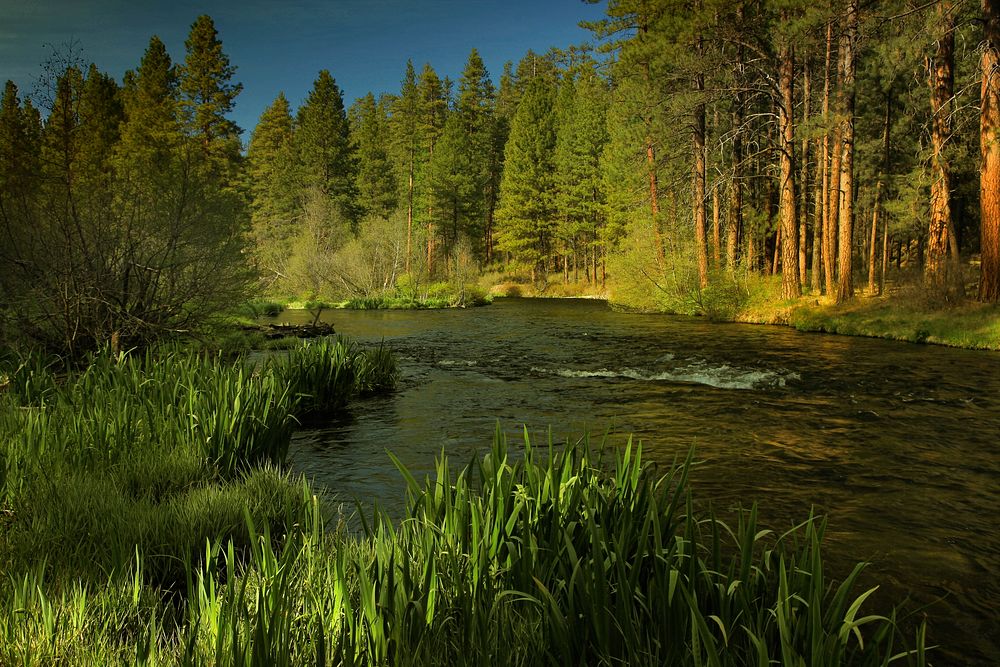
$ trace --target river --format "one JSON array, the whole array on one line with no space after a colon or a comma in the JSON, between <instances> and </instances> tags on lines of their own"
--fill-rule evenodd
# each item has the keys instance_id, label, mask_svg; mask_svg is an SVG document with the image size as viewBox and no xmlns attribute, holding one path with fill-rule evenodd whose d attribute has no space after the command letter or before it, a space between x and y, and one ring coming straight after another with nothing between
<instances>
[{"instance_id":1,"label":"river","mask_svg":"<svg viewBox=\"0 0 1000 667\"><path fill-rule=\"evenodd\" d=\"M833 575L843 575L858 559L872 562L864 582L881 585L876 601L897 601L909 595L912 610L928 604L929 640L945 646L932 654L937 664L1000 665L1000 354L859 338L803 333L786 328L710 323L699 319L617 313L601 301L500 299L490 307L467 310L409 311L327 311L324 316L341 333L366 343L383 341L398 354L402 374L399 390L391 396L355 402L343 417L299 431L292 444L291 465L344 501L400 507L404 485L385 452L390 448L419 478L433 470L434 458L444 450L452 461L463 463L488 446L497 423L515 439L525 426L538 440L575 438L584 433L620 446L630 434L642 441L645 458L668 464L694 445L700 462L691 482L696 497L725 513L757 501L763 524L782 529L806 517L811 507L828 518L827 559ZM309 314L289 311L276 318L301 323Z\"/></svg>"}]
</instances>

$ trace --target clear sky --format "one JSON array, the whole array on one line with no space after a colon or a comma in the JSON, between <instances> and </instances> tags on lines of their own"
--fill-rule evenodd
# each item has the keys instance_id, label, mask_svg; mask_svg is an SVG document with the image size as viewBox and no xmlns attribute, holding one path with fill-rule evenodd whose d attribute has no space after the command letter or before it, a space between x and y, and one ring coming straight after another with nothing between
<instances>
[{"instance_id":1,"label":"clear sky","mask_svg":"<svg viewBox=\"0 0 1000 667\"><path fill-rule=\"evenodd\" d=\"M296 107L305 97L319 69L329 69L345 93L346 104L369 92L397 92L408 57L418 69L429 61L440 75L457 79L473 46L479 50L494 80L498 80L504 61L517 61L529 48L539 51L591 41L591 34L577 26L580 21L601 18L605 4L589 5L580 0L245 0L0 0L0 83L11 78L25 95L32 93L44 62L56 46L77 42L84 59L119 79L127 69L135 69L153 33L164 41L176 62L184 58L184 40L196 16L205 12L214 19L226 52L237 69L236 79L245 85L232 118L243 128L245 142L262 111L282 89Z\"/></svg>"}]
</instances>

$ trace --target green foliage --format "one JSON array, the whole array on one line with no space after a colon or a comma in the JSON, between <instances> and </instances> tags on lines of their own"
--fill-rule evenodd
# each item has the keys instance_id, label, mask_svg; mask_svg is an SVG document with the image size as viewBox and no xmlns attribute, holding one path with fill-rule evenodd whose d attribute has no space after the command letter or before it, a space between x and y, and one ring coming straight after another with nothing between
<instances>
[{"instance_id":1,"label":"green foliage","mask_svg":"<svg viewBox=\"0 0 1000 667\"><path fill-rule=\"evenodd\" d=\"M398 203L398 186L389 156L388 134L389 124L389 103L384 97L377 102L370 92L352 106L349 114L351 142L357 159L357 176L358 204L361 210L369 214L386 218L394 211Z\"/></svg>"},{"instance_id":2,"label":"green foliage","mask_svg":"<svg viewBox=\"0 0 1000 667\"><path fill-rule=\"evenodd\" d=\"M357 166L350 142L349 127L341 91L328 70L321 70L305 103L299 108L296 121L295 144L301 166L305 189L316 188L329 200L342 223L353 224L357 216L357 201L356 182Z\"/></svg>"},{"instance_id":3,"label":"green foliage","mask_svg":"<svg viewBox=\"0 0 1000 667\"><path fill-rule=\"evenodd\" d=\"M7 240L0 250L0 301L4 335L17 344L37 345L78 360L108 344L124 348L147 345L178 330L202 329L215 313L244 298L251 277L243 255L243 203L235 188L239 144L234 133L229 139L216 132L208 145L186 133L179 92L197 74L193 60L179 78L161 40L152 39L137 71L127 75L124 90L92 65L85 73L72 62L57 63L52 74L53 94L43 126L36 111L26 103L17 108L16 90L8 90L4 97L2 163L19 167L2 179L0 217Z\"/></svg>"},{"instance_id":4,"label":"green foliage","mask_svg":"<svg viewBox=\"0 0 1000 667\"><path fill-rule=\"evenodd\" d=\"M251 136L247 154L247 170L248 188L251 200L251 221L257 261L261 272L267 282L272 283L286 272L295 231L295 221L299 211L299 181L293 136L293 123L290 107L285 95L281 93L263 113Z\"/></svg>"},{"instance_id":5,"label":"green foliage","mask_svg":"<svg viewBox=\"0 0 1000 667\"><path fill-rule=\"evenodd\" d=\"M497 212L498 232L498 248L512 253L516 261L530 267L533 273L535 266L547 256L555 224L554 179L554 153L556 144L553 89L540 77L536 77L528 86L511 124L510 136L505 149L505 168L500 187L500 202Z\"/></svg>"},{"instance_id":6,"label":"green foliage","mask_svg":"<svg viewBox=\"0 0 1000 667\"><path fill-rule=\"evenodd\" d=\"M128 571L138 551L144 559L140 583L176 592L185 589L185 563L191 564L207 540L236 542L241 550L248 545L244 519L246 512L283 533L296 521L303 496L298 482L274 467L283 462L297 414L341 408L350 397L392 390L397 379L396 360L383 346L367 351L340 340L309 343L253 369L243 359L228 364L214 357L161 350L160 355L98 355L82 373L56 378L49 365L37 357L3 369L7 389L0 397L0 522L9 523L0 534L0 554L11 572L26 572L42 553L50 554L42 567L60 582L78 581L89 586ZM0 655L18 645L0 633ZM2 581L0 599L7 593Z\"/></svg>"},{"instance_id":7,"label":"green foliage","mask_svg":"<svg viewBox=\"0 0 1000 667\"><path fill-rule=\"evenodd\" d=\"M756 508L741 512L731 525L711 515L699 517L686 486L691 460L658 473L642 461L642 446L632 444L612 453L595 453L585 442L535 449L526 435L523 449L512 449L499 434L486 457L456 471L442 455L435 478L421 484L397 461L408 488L408 509L398 524L377 512L361 537L325 532L318 502L304 485L296 501L288 493L286 523L274 525L248 514L238 539L213 540L188 561L185 592L173 632L154 593L144 585L151 562L140 551L109 577L58 591L36 570L11 579L0 614L0 646L6 661L39 665L58 648L120 664L144 655L151 661L193 664L516 665L613 664L850 664L855 665L928 664L922 626L908 642L897 625L895 610L882 614L868 610L873 589L859 590L860 564L840 582L829 581L821 552L825 521L812 516L782 534L761 528ZM266 487L247 479L247 486L267 495Z\"/></svg>"},{"instance_id":8,"label":"green foliage","mask_svg":"<svg viewBox=\"0 0 1000 667\"><path fill-rule=\"evenodd\" d=\"M226 117L233 108L236 98L242 90L242 84L231 82L236 70L224 52L212 19L206 15L201 15L195 21L185 42L187 54L181 73L180 83L181 105L189 134L197 138L205 151L222 153L239 149L238 136L242 130Z\"/></svg>"}]
</instances>

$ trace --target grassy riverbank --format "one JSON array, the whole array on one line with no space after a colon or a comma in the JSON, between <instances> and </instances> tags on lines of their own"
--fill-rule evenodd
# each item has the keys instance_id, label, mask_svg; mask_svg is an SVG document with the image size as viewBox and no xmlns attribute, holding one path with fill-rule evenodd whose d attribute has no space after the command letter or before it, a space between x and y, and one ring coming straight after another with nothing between
<instances>
[{"instance_id":1,"label":"grassy riverbank","mask_svg":"<svg viewBox=\"0 0 1000 667\"><path fill-rule=\"evenodd\" d=\"M98 358L83 372L60 377L31 364L9 369L0 405L0 553L8 576L0 580L0 664L384 665L767 664L771 661L867 665L924 664L923 638L902 636L892 610L873 616L854 571L841 581L831 580L821 558L822 521L812 518L783 534L759 529L756 510L746 511L732 527L696 513L685 484L690 462L659 471L643 463L640 448L630 446L601 460L585 443L562 447L509 446L499 433L486 457L457 472L442 458L435 479L421 484L400 467L411 497L402 522L376 515L362 536L323 523L320 497L281 468L296 419L341 409L352 397L391 388L396 366L385 350L359 350L344 341L320 341L255 366L187 353Z\"/></svg>"},{"instance_id":2,"label":"grassy riverbank","mask_svg":"<svg viewBox=\"0 0 1000 667\"><path fill-rule=\"evenodd\" d=\"M653 291L612 287L608 298L612 307L641 312L657 312L705 317L714 321L790 326L802 331L823 332L843 335L873 337L920 343L930 343L972 349L1000 350L1000 306L979 303L967 298L938 295L922 287L915 281L892 286L888 294L880 296L859 295L845 304L836 304L832 298L810 294L791 300L781 299L780 276L732 275L719 273L704 290L689 288L686 283L672 288L668 285Z\"/></svg>"},{"instance_id":3,"label":"grassy riverbank","mask_svg":"<svg viewBox=\"0 0 1000 667\"><path fill-rule=\"evenodd\" d=\"M849 303L839 304L807 297L789 306L746 311L740 315L738 321L769 324L785 324L802 331L824 332L844 335L872 337L920 343L930 343L972 349L1000 350L1000 306L971 302L945 307L936 307L884 297L859 298Z\"/></svg>"}]
</instances>

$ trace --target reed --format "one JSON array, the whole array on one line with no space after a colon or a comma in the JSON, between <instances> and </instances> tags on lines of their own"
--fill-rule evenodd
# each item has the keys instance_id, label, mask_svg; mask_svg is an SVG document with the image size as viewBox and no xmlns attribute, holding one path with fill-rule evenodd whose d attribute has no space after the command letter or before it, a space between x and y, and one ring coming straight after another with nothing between
<instances>
[{"instance_id":1,"label":"reed","mask_svg":"<svg viewBox=\"0 0 1000 667\"><path fill-rule=\"evenodd\" d=\"M659 476L641 461L640 447L629 447L615 457L610 474L584 443L536 452L526 437L523 458L498 437L488 457L455 473L442 456L436 478L421 485L400 465L411 494L407 515L397 524L377 512L363 538L325 537L314 527L276 550L267 534L259 535L251 562L219 569L198 571L200 595L189 598L186 656L193 663L240 664L463 665L593 665L610 664L755 665L786 664L855 665L924 664L923 631L906 646L892 610L883 615L860 612L872 591L856 591L858 568L838 584L827 580L821 557L823 522L813 517L782 535L758 528L756 509L750 509L732 528L711 517L697 518L685 485L690 459Z\"/></svg>"},{"instance_id":2,"label":"reed","mask_svg":"<svg viewBox=\"0 0 1000 667\"><path fill-rule=\"evenodd\" d=\"M0 582L0 664L373 665L579 665L644 664L713 665L926 665L924 628L911 638L900 631L898 610L870 610L872 590L858 589L861 566L833 581L822 557L823 520L811 515L785 533L760 528L756 507L740 513L734 525L697 512L687 486L692 457L659 471L643 461L641 445L593 449L587 441L537 447L528 436L515 447L498 431L485 457L457 468L442 454L433 477L420 482L390 454L408 488L407 510L399 521L379 511L365 520L363 535L324 525L322 503L303 480L292 478L274 465L282 460L295 416L343 405L346 397L395 383L396 365L384 347L363 352L344 339L306 345L256 367L182 353L104 356L81 373L57 382L36 377L28 386L45 388L0 396L0 556L8 567Z\"/></svg>"}]
</instances>

